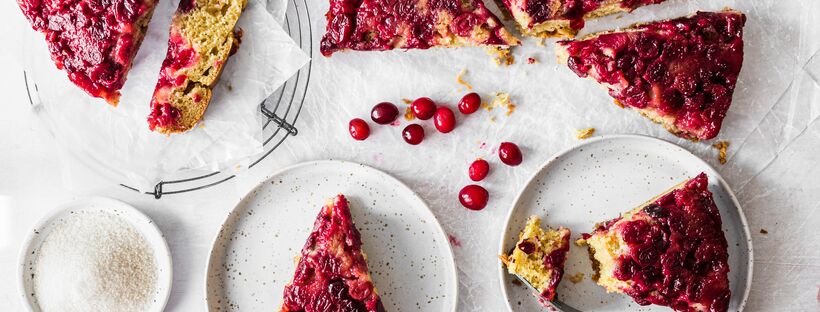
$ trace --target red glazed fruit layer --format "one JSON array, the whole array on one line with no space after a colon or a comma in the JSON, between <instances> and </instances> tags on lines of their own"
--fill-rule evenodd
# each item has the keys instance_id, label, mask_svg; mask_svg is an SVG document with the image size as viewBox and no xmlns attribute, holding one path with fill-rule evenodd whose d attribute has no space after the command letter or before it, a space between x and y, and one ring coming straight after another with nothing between
<instances>
[{"instance_id":1,"label":"red glazed fruit layer","mask_svg":"<svg viewBox=\"0 0 820 312\"><path fill-rule=\"evenodd\" d=\"M585 239L598 263L609 262L604 258L614 257L614 268L609 272L600 271L599 283L610 278L613 282L603 286L631 295L639 305L654 304L668 306L677 311L707 311L720 312L727 311L731 293L727 275L729 271L727 242L721 227L721 218L708 187L708 180L705 174L701 174L647 204L617 219L599 225L590 237L587 233ZM601 238L623 242L617 251L592 251L603 246L594 242Z\"/></svg>"},{"instance_id":2,"label":"red glazed fruit layer","mask_svg":"<svg viewBox=\"0 0 820 312\"><path fill-rule=\"evenodd\" d=\"M145 28L156 4L155 0L95 1L89 0L18 0L18 4L34 29L45 34L50 54L57 67L66 71L71 81L92 96L102 98L111 104L116 105L127 74L132 64L132 60L141 42Z\"/></svg>"},{"instance_id":3,"label":"red glazed fruit layer","mask_svg":"<svg viewBox=\"0 0 820 312\"><path fill-rule=\"evenodd\" d=\"M199 57L196 52L190 44L185 38L178 34L171 34L169 40L169 46L164 60L161 67L157 84L151 102L151 112L148 117L149 129L153 131L156 127L163 128L172 128L177 124L177 120L182 117L180 111L167 102L171 92L183 85L187 78L185 75L177 73L182 69L190 67L198 63Z\"/></svg>"},{"instance_id":4,"label":"red glazed fruit layer","mask_svg":"<svg viewBox=\"0 0 820 312\"><path fill-rule=\"evenodd\" d=\"M482 0L331 0L327 17L327 31L320 42L320 49L323 55L328 56L337 51L349 49L356 50L388 50L396 48L409 49L425 49L436 46L447 46L468 44L497 45L513 45L519 43L504 28L496 16L486 9Z\"/></svg>"},{"instance_id":5,"label":"red glazed fruit layer","mask_svg":"<svg viewBox=\"0 0 820 312\"><path fill-rule=\"evenodd\" d=\"M724 118L730 105L743 60L743 28L746 16L736 11L725 11L720 13L698 12L694 16L636 26L626 31L600 34L585 40L559 42L558 54L579 77L589 77L608 88L609 94L621 104L631 107L664 126L677 135L694 140L714 138L719 132Z\"/></svg>"},{"instance_id":6,"label":"red glazed fruit layer","mask_svg":"<svg viewBox=\"0 0 820 312\"><path fill-rule=\"evenodd\" d=\"M621 0L617 1L607 0L524 0L515 5L519 6L531 19L528 27L532 27L537 24L549 21L562 20L568 20L570 27L576 30L583 28L584 24L584 17L590 13L599 9L607 5L614 5L626 11L631 11L641 6L660 3L666 0ZM509 8L514 4L509 0L504 0L505 5Z\"/></svg>"},{"instance_id":7,"label":"red glazed fruit layer","mask_svg":"<svg viewBox=\"0 0 820 312\"><path fill-rule=\"evenodd\" d=\"M314 227L303 248L296 269L293 280L285 286L283 302L281 312L309 311L356 311L381 312L385 310L371 280L365 257L361 250L362 244L359 231L355 228L349 209L348 202L343 195L338 195L332 202L322 208L314 223Z\"/></svg>"}]
</instances>

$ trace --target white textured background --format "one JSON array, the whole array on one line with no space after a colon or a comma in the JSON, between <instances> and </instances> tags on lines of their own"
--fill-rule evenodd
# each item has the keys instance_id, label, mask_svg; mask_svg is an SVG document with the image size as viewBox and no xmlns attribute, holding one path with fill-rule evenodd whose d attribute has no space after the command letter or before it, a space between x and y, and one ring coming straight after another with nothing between
<instances>
[{"instance_id":1,"label":"white textured background","mask_svg":"<svg viewBox=\"0 0 820 312\"><path fill-rule=\"evenodd\" d=\"M505 307L497 278L495 254L504 219L514 197L529 175L553 154L575 143L573 128L596 127L600 133L639 133L659 137L679 144L713 164L737 193L752 228L756 258L753 287L747 311L820 311L820 234L820 156L820 1L702 1L671 0L664 4L638 10L619 19L614 17L589 22L587 30L600 30L658 18L684 15L696 9L716 10L729 5L746 13L746 57L735 97L719 139L730 140L729 163L718 165L715 151L706 143L693 144L678 139L630 111L618 109L605 92L554 63L551 40L544 49L530 41L514 52L518 62L510 67L496 67L482 49L470 49L375 53L342 53L326 59L316 53L308 99L296 124L300 135L288 139L277 152L239 179L202 191L155 200L115 186L120 181L103 181L59 155L53 134L45 129L28 106L20 65L8 55L26 24L12 0L0 6L2 50L0 61L3 103L0 107L0 218L11 218L0 223L0 310L22 310L14 283L17 253L21 240L33 224L56 204L86 194L109 196L131 203L152 217L167 236L174 257L175 283L168 311L204 310L204 272L211 241L228 212L244 193L278 168L302 161L332 158L361 162L380 168L409 184L426 200L447 231L461 241L461 247L454 247L460 280L460 310L465 311L501 311ZM518 108L509 118L501 110L485 111L458 120L460 125L451 134L441 135L426 121L428 137L421 146L409 146L400 139L401 127L374 127L370 140L354 143L345 131L349 118L366 117L373 104L387 100L401 105L401 99L428 96L452 107L466 91L455 82L455 75L463 68L469 69L465 77L485 99L498 90L510 93ZM479 213L460 208L455 193L469 181L465 172L470 160L480 156L492 160L494 170L484 184L491 193L490 205ZM524 150L525 163L513 169L501 165L491 151L503 140L516 141ZM323 15L328 3L316 0L310 9L316 46L324 28ZM538 64L526 65L526 57L536 57Z\"/></svg>"}]
</instances>

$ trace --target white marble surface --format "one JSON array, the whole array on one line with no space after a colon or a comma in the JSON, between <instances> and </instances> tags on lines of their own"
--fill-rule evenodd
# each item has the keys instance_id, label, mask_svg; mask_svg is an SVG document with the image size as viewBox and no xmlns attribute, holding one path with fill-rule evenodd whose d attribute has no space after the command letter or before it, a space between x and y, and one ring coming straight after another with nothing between
<instances>
[{"instance_id":1,"label":"white marble surface","mask_svg":"<svg viewBox=\"0 0 820 312\"><path fill-rule=\"evenodd\" d=\"M0 311L21 311L22 307L14 281L18 250L23 237L36 221L59 203L88 194L112 197L134 205L154 219L166 235L174 258L174 286L167 311L204 311L204 273L211 241L228 212L245 192L277 169L301 161L333 158L362 162L384 170L410 185L426 200L447 231L462 242L454 248L460 285L459 311L503 311L504 305L497 278L495 253L505 214L525 180L554 153L574 144L573 128L596 127L602 133L641 133L672 141L702 157L718 169L737 194L752 228L755 250L755 275L747 311L819 311L818 290L820 283L820 213L820 62L820 3L813 1L693 1L671 0L666 4L616 20L612 18L590 26L593 30L653 16L675 16L696 8L717 9L729 4L748 13L746 59L734 103L720 138L731 141L728 164L717 165L716 152L705 144L684 143L629 111L616 110L605 93L553 63L550 42L546 50L531 43L516 52L517 64L508 68L495 68L481 49L398 52L371 54L340 54L328 59L315 55L315 69L308 100L297 123L299 135L286 141L279 150L253 170L232 181L206 190L157 200L116 186L119 181L104 181L80 167L70 167L56 148L55 136L43 127L29 106L19 63L12 56L21 31L29 31L13 0L0 3L0 69L0 87L4 98L0 110L0 282ZM346 132L347 119L364 116L377 101L426 96L453 104L464 93L454 81L457 71L469 67L467 78L484 97L495 91L509 91L519 108L509 118L497 110L458 120L461 126L449 135L433 134L426 123L429 137L421 146L411 147L401 141L399 127L375 127L371 139L360 144L351 141ZM524 148L525 162L513 170L497 164L485 184L491 192L490 206L479 213L460 208L455 194L467 181L466 170L468 162L479 155L495 160L489 151L502 140L516 141ZM321 29L325 0L311 7L314 28ZM535 56L540 63L527 66L525 58ZM485 141L490 148L479 147Z\"/></svg>"}]
</instances>

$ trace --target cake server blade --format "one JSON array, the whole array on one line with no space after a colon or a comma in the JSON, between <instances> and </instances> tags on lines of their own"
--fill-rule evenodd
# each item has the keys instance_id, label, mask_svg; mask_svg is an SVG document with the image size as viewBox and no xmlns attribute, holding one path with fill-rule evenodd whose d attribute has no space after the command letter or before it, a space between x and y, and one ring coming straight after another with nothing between
<instances>
[{"instance_id":1,"label":"cake server blade","mask_svg":"<svg viewBox=\"0 0 820 312\"><path fill-rule=\"evenodd\" d=\"M581 312L581 311L570 306L558 300L551 301L546 301L550 306L558 312ZM513 274L517 279L529 287L533 292L538 293L540 292L531 284L527 280L516 274ZM543 302L545 301L540 301Z\"/></svg>"}]
</instances>

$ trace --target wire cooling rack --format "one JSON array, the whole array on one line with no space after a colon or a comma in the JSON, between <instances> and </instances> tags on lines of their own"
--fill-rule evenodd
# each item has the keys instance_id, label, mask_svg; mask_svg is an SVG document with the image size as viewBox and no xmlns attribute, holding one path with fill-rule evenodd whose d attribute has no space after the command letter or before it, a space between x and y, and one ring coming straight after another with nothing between
<instances>
[{"instance_id":1,"label":"wire cooling rack","mask_svg":"<svg viewBox=\"0 0 820 312\"><path fill-rule=\"evenodd\" d=\"M262 128L263 134L263 153L248 166L249 170L263 160L281 145L287 138L299 134L295 124L299 116L305 99L310 80L312 61L308 63L264 101L259 107L260 114L267 119ZM204 189L227 181L237 176L229 171L217 171L203 174L202 171L183 171L173 177L159 181L151 192L143 192L158 199L165 195L178 194ZM288 0L285 22L282 26L300 48L311 56L313 55L313 36L307 0ZM33 104L31 95L37 93L37 85L29 82L29 77L24 73L29 100ZM119 185L134 191L140 191L135 188L124 184Z\"/></svg>"}]
</instances>

